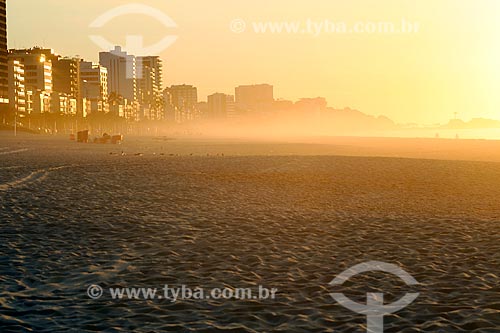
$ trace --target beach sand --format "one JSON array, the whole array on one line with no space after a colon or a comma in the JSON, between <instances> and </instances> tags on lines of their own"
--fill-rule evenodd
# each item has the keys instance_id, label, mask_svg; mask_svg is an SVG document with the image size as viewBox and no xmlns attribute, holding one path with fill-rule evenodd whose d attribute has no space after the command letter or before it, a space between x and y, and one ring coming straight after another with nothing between
<instances>
[{"instance_id":1,"label":"beach sand","mask_svg":"<svg viewBox=\"0 0 500 333\"><path fill-rule=\"evenodd\" d=\"M342 307L328 294L338 291L360 302L366 301L366 292L382 292L389 303L409 292L421 293L416 301L399 312L385 317L385 332L500 332L500 163L500 149L497 141L329 138L301 139L302 143L226 140L128 138L121 146L77 144L60 138L25 136L1 136L0 141L0 277L0 326L2 332L108 331L235 332L364 332L367 318ZM276 300L179 300L174 303L164 300L113 300L108 296L92 301L85 292L90 284L108 287L157 287L170 286L255 288L259 285L279 289ZM401 280L384 273L364 273L342 286L330 287L329 282L345 269L371 259L399 265L420 283L409 288Z\"/></svg>"}]
</instances>

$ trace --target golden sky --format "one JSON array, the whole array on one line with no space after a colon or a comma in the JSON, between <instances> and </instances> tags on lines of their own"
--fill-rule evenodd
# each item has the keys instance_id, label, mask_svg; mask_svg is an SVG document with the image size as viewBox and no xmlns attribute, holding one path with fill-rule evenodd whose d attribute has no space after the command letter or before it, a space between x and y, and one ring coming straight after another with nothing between
<instances>
[{"instance_id":1,"label":"golden sky","mask_svg":"<svg viewBox=\"0 0 500 333\"><path fill-rule=\"evenodd\" d=\"M56 0L8 0L9 48L19 48L37 45L52 48L62 55L77 55L97 62L100 49L87 36L98 34L117 44L124 44L126 35L145 35L145 44L154 44L167 35L178 35L178 40L160 54L165 62L165 80L167 84L189 83L199 87L200 100L214 92L234 93L234 87L240 84L269 83L274 85L276 98L293 99L322 96L328 99L330 106L341 108L348 106L373 115L386 115L399 123L414 122L426 124L445 122L456 112L465 120L476 117L500 118L500 0L254 0L250 1L236 0L94 0L78 1ZM419 32L410 34L365 33L349 34L323 32L317 36L306 33L254 33L252 22L323 22L327 20L352 26L357 22L392 22L397 25L403 20L419 23ZM91 22L109 9L129 3L140 3L159 9L175 21L178 27L168 29L152 18L140 14L118 17L99 29L89 28ZM238 18L246 22L246 30L241 33L231 32L230 23Z\"/></svg>"}]
</instances>

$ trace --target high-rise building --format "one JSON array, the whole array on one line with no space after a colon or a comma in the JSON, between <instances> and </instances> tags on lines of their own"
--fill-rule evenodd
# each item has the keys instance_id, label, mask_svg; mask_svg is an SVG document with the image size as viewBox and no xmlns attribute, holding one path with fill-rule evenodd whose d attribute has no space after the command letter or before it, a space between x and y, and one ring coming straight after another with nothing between
<instances>
[{"instance_id":1,"label":"high-rise building","mask_svg":"<svg viewBox=\"0 0 500 333\"><path fill-rule=\"evenodd\" d=\"M191 85L187 85L174 85L167 89L172 96L172 102L176 107L181 108L188 108L196 105L198 101L198 97L197 88Z\"/></svg>"},{"instance_id":2,"label":"high-rise building","mask_svg":"<svg viewBox=\"0 0 500 333\"><path fill-rule=\"evenodd\" d=\"M264 84L258 85L248 85L240 86L235 89L236 103L239 107L244 109L255 110L264 106L266 106L274 102L274 89L272 85Z\"/></svg>"},{"instance_id":3,"label":"high-rise building","mask_svg":"<svg viewBox=\"0 0 500 333\"><path fill-rule=\"evenodd\" d=\"M8 63L8 86L9 109L14 111L21 115L26 114L26 100L25 77L24 64L18 60L10 59Z\"/></svg>"},{"instance_id":4,"label":"high-rise building","mask_svg":"<svg viewBox=\"0 0 500 333\"><path fill-rule=\"evenodd\" d=\"M94 112L109 112L108 97L108 72L106 67L90 62L80 62L80 69L81 91L81 98L90 103L87 113Z\"/></svg>"},{"instance_id":5,"label":"high-rise building","mask_svg":"<svg viewBox=\"0 0 500 333\"><path fill-rule=\"evenodd\" d=\"M81 98L80 97L80 64L81 60L76 58L62 58L58 57L52 61L53 73L53 90L59 93L62 93L77 99Z\"/></svg>"},{"instance_id":6,"label":"high-rise building","mask_svg":"<svg viewBox=\"0 0 500 333\"><path fill-rule=\"evenodd\" d=\"M235 105L234 96L220 93L215 93L215 94L208 96L208 110L207 119L225 119L234 117L234 113Z\"/></svg>"},{"instance_id":7,"label":"high-rise building","mask_svg":"<svg viewBox=\"0 0 500 333\"><path fill-rule=\"evenodd\" d=\"M128 55L126 52L122 51L121 47L116 46L114 50L109 52L101 52L99 55L99 61L100 65L106 67L108 71L108 95L121 96L131 102L137 102L136 61L136 57L132 55Z\"/></svg>"},{"instance_id":8,"label":"high-rise building","mask_svg":"<svg viewBox=\"0 0 500 333\"><path fill-rule=\"evenodd\" d=\"M7 37L7 28L6 5L6 0L0 0L0 112L5 115L9 112L9 103L8 96L9 92L8 85L8 60Z\"/></svg>"},{"instance_id":9,"label":"high-rise building","mask_svg":"<svg viewBox=\"0 0 500 333\"><path fill-rule=\"evenodd\" d=\"M52 63L44 53L32 52L28 50L11 50L9 56L10 59L17 60L21 62L24 66L25 76L25 82L26 90L35 91L42 91L50 94L53 90Z\"/></svg>"},{"instance_id":10,"label":"high-rise building","mask_svg":"<svg viewBox=\"0 0 500 333\"><path fill-rule=\"evenodd\" d=\"M149 56L145 57L137 57L137 72L138 78L137 82L138 88L138 98L143 110L143 117L147 119L156 120L163 118L163 81L162 77L163 73L163 67L162 60L157 56Z\"/></svg>"},{"instance_id":11,"label":"high-rise building","mask_svg":"<svg viewBox=\"0 0 500 333\"><path fill-rule=\"evenodd\" d=\"M178 112L176 107L174 106L172 96L168 88L163 91L163 108L164 112L163 115L163 119L169 122L175 122L176 120L176 116Z\"/></svg>"},{"instance_id":12,"label":"high-rise building","mask_svg":"<svg viewBox=\"0 0 500 333\"><path fill-rule=\"evenodd\" d=\"M46 61L50 61L52 65L52 90L56 92L65 94L77 99L80 97L80 87L79 68L81 60L77 58L63 57L55 53L53 49L47 49L36 47L30 49L12 50L11 53L20 54L27 54L45 56Z\"/></svg>"},{"instance_id":13,"label":"high-rise building","mask_svg":"<svg viewBox=\"0 0 500 333\"><path fill-rule=\"evenodd\" d=\"M37 56L44 56L46 61L52 63L52 91L68 95L79 100L80 96L80 71L79 69L81 60L76 58L62 57L55 53L53 49L46 49L38 47L35 47L30 49L15 50L11 50L11 54L18 55L27 54Z\"/></svg>"},{"instance_id":14,"label":"high-rise building","mask_svg":"<svg viewBox=\"0 0 500 333\"><path fill-rule=\"evenodd\" d=\"M169 95L169 99L172 107L176 112L175 117L176 122L183 122L195 119L196 117L196 106L198 102L198 95L197 88L191 85L187 85L174 85L169 88L165 89L165 94Z\"/></svg>"}]
</instances>

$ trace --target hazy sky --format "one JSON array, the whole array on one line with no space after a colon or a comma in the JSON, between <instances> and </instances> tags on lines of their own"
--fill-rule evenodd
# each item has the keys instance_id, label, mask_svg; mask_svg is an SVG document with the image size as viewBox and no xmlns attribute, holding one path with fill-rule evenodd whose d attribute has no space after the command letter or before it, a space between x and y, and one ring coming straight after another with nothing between
<instances>
[{"instance_id":1,"label":"hazy sky","mask_svg":"<svg viewBox=\"0 0 500 333\"><path fill-rule=\"evenodd\" d=\"M276 98L292 99L322 96L328 99L330 106L341 108L349 106L373 115L386 115L398 122L434 123L447 121L457 111L460 118L487 117L500 119L500 1L496 0L236 0L93 0L79 1L57 0L8 0L9 48L38 46L54 48L61 55L77 55L97 62L100 49L89 39L89 35L100 35L117 44L124 44L126 35L145 35L147 45L156 43L167 35L178 35L177 42L160 54L164 60L166 84L190 83L199 87L200 100L214 92L234 93L234 87L239 84L274 83ZM399 25L402 19L420 22L420 32L416 34L343 34L323 33L316 37L306 33L258 34L253 31L252 22L305 21L309 19L317 23L327 20L346 23L349 27L359 21L368 22L388 21ZM91 22L109 9L129 3L140 3L160 9L175 21L179 27L167 29L155 19L142 15L129 15L114 19L102 28L88 28ZM247 24L247 31L238 34L230 31L230 21L242 18Z\"/></svg>"}]
</instances>

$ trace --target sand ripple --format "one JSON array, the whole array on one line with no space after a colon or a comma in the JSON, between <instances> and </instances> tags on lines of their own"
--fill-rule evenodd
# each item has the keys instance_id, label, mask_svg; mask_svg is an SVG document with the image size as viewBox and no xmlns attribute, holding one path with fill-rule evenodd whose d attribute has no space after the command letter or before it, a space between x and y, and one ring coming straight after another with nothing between
<instances>
[{"instance_id":1,"label":"sand ripple","mask_svg":"<svg viewBox=\"0 0 500 333\"><path fill-rule=\"evenodd\" d=\"M25 148L23 149L10 150L4 151L7 149L1 149L0 151L0 155L6 155L15 154L28 151L29 150Z\"/></svg>"},{"instance_id":2,"label":"sand ripple","mask_svg":"<svg viewBox=\"0 0 500 333\"><path fill-rule=\"evenodd\" d=\"M330 297L330 292L342 292L353 299L363 301L368 291L384 292L388 301L397 300L407 292L419 292L420 296L412 305L386 318L386 332L500 332L500 238L499 234L500 202L500 164L343 157L218 157L110 156L108 151L80 151L67 154L29 151L21 157L8 156L0 162L0 166L23 165L21 169L3 170L0 201L0 331L83 332L364 332L365 318L339 306ZM103 286L161 287L165 284L208 287L253 287L259 285L279 289L278 299L261 301L135 301L91 300L86 295L86 286L97 283ZM399 280L381 273L369 273L358 276L342 287L330 287L329 282L338 274L353 265L370 260L385 261L399 265L416 278L421 285L409 288Z\"/></svg>"},{"instance_id":3,"label":"sand ripple","mask_svg":"<svg viewBox=\"0 0 500 333\"><path fill-rule=\"evenodd\" d=\"M0 191L6 191L13 188L24 186L28 186L33 183L42 181L46 179L50 172L67 168L64 166L56 167L34 171L27 176L16 179L6 183L0 184ZM6 167L6 170L16 169L19 167Z\"/></svg>"}]
</instances>

